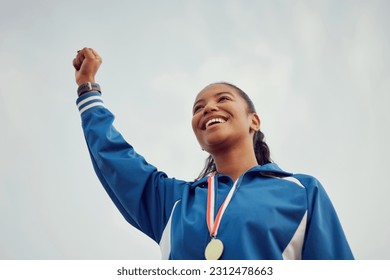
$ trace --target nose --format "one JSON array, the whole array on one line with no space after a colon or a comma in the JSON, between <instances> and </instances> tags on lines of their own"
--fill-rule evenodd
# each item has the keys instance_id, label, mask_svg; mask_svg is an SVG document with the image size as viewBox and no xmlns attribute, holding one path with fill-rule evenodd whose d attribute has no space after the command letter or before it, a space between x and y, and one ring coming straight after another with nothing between
<instances>
[{"instance_id":1,"label":"nose","mask_svg":"<svg viewBox=\"0 0 390 280\"><path fill-rule=\"evenodd\" d=\"M203 110L203 115L206 115L211 112L219 110L218 109L218 107L217 107L215 102L208 102L205 106Z\"/></svg>"}]
</instances>

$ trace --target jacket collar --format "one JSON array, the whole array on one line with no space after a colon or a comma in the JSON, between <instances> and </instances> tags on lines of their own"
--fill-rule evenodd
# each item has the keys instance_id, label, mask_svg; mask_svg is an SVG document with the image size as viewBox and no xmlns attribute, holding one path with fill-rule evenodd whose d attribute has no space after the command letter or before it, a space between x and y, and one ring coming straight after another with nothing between
<instances>
[{"instance_id":1,"label":"jacket collar","mask_svg":"<svg viewBox=\"0 0 390 280\"><path fill-rule=\"evenodd\" d=\"M256 175L256 172L259 176L270 177L281 177L279 178L291 176L294 174L283 170L275 163L267 163L269 164L255 166L246 172L245 175L249 174L254 175ZM207 187L207 177L208 179L207 175L206 177L192 183L192 187L202 186L203 187Z\"/></svg>"}]
</instances>

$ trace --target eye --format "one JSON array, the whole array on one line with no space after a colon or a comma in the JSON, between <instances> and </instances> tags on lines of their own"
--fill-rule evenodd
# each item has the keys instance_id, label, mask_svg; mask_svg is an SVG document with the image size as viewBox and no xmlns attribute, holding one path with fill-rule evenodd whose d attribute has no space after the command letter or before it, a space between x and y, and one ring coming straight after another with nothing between
<instances>
[{"instance_id":1,"label":"eye","mask_svg":"<svg viewBox=\"0 0 390 280\"><path fill-rule=\"evenodd\" d=\"M198 105L194 107L193 110L193 114L197 113L197 112L203 108L203 106L202 105Z\"/></svg>"},{"instance_id":2,"label":"eye","mask_svg":"<svg viewBox=\"0 0 390 280\"><path fill-rule=\"evenodd\" d=\"M231 100L232 99L228 96L221 96L218 100L218 102L222 102Z\"/></svg>"}]
</instances>

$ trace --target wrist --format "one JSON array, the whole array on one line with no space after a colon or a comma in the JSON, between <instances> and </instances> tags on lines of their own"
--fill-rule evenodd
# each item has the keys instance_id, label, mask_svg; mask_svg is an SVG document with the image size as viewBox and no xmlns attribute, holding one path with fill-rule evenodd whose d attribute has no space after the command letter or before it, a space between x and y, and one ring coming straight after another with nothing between
<instances>
[{"instance_id":1,"label":"wrist","mask_svg":"<svg viewBox=\"0 0 390 280\"><path fill-rule=\"evenodd\" d=\"M76 75L76 82L78 86L79 84L79 86L86 83L91 82L91 83L95 83L95 79L94 75L88 75L84 74L82 75Z\"/></svg>"},{"instance_id":2,"label":"wrist","mask_svg":"<svg viewBox=\"0 0 390 280\"><path fill-rule=\"evenodd\" d=\"M101 89L99 84L92 82L88 82L80 84L77 90L77 93L79 97L84 94L88 92L95 91L101 93Z\"/></svg>"}]
</instances>

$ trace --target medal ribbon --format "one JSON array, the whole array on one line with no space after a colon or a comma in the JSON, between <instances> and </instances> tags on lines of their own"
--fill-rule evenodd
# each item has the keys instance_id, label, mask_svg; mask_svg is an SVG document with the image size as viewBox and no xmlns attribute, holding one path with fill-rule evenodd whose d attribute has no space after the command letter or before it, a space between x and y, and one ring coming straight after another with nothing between
<instances>
[{"instance_id":1,"label":"medal ribbon","mask_svg":"<svg viewBox=\"0 0 390 280\"><path fill-rule=\"evenodd\" d=\"M220 223L220 222L225 211L233 196L238 180L235 182L224 201L219 209L216 217L214 221L215 201L215 182L214 175L208 177L208 189L207 206L206 219L208 227L210 234L211 237L215 238L217 234Z\"/></svg>"}]
</instances>

